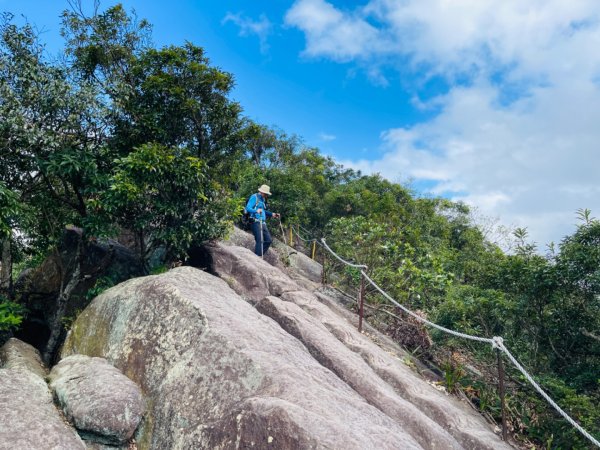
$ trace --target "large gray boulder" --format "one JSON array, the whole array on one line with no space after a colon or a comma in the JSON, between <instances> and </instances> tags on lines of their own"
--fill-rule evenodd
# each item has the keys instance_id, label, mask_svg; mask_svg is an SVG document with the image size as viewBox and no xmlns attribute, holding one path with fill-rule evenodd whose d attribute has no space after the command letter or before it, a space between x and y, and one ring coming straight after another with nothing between
<instances>
[{"instance_id":1,"label":"large gray boulder","mask_svg":"<svg viewBox=\"0 0 600 450\"><path fill-rule=\"evenodd\" d=\"M303 342L311 354L325 367L333 372L370 403L392 418L414 437L423 448L454 449L462 448L452 436L439 425L421 412L418 408L397 394L390 385L383 381L359 355L351 352L339 341L335 339L323 324L293 303L269 296L259 302L257 309L275 320L288 332Z\"/></svg>"},{"instance_id":2,"label":"large gray boulder","mask_svg":"<svg viewBox=\"0 0 600 450\"><path fill-rule=\"evenodd\" d=\"M434 389L398 359L392 357L369 339L357 332L355 328L325 307L317 298L306 292L287 292L282 299L267 296L257 305L258 309L278 321L282 327L302 341L317 360L335 373L366 399L401 424L414 435L427 439L438 448L451 448L446 435L451 435L460 444L460 448L479 449L490 449L507 448L480 417L455 399Z\"/></svg>"},{"instance_id":3,"label":"large gray boulder","mask_svg":"<svg viewBox=\"0 0 600 450\"><path fill-rule=\"evenodd\" d=\"M9 369L20 369L28 371L38 376L43 380L48 373L48 371L41 358L39 351L29 344L15 338L10 338L0 349L0 368Z\"/></svg>"},{"instance_id":4,"label":"large gray boulder","mask_svg":"<svg viewBox=\"0 0 600 450\"><path fill-rule=\"evenodd\" d=\"M37 375L27 370L17 369L0 369L0 450L85 450L85 445L74 430L66 424L53 404L52 396L45 382Z\"/></svg>"},{"instance_id":5,"label":"large gray boulder","mask_svg":"<svg viewBox=\"0 0 600 450\"><path fill-rule=\"evenodd\" d=\"M299 279L303 278L314 283L321 283L322 275L322 265L305 254L294 249L286 244L276 240L273 246L275 251L280 255L280 259L284 259L286 262L287 273L294 279L295 275L299 275Z\"/></svg>"},{"instance_id":6,"label":"large gray boulder","mask_svg":"<svg viewBox=\"0 0 600 450\"><path fill-rule=\"evenodd\" d=\"M246 248L254 254L255 244L255 239L252 233L244 231L234 226L230 231L226 239L222 240L223 245ZM264 256L263 259L270 264L283 270L285 266L279 251L275 251L277 244L277 240L273 238L273 243L271 247ZM271 231L272 226L269 223L268 227Z\"/></svg>"},{"instance_id":7,"label":"large gray boulder","mask_svg":"<svg viewBox=\"0 0 600 450\"><path fill-rule=\"evenodd\" d=\"M181 267L161 275L130 280L101 294L77 319L65 343L63 357L77 353L104 357L142 387L151 404L146 419L136 437L139 449L194 448L260 448L297 449L303 448L396 449L439 448L413 436L392 418L367 401L346 383L314 358L301 342L243 300L222 280L193 268ZM269 286L282 293L281 286Z\"/></svg>"},{"instance_id":8,"label":"large gray boulder","mask_svg":"<svg viewBox=\"0 0 600 450\"><path fill-rule=\"evenodd\" d=\"M91 357L84 355L72 355L60 361L52 370L49 376L50 386L59 405L67 417L75 426L84 439L107 444L123 444L131 438L140 422L144 409L143 395L137 385L130 380L103 358Z\"/></svg>"},{"instance_id":9,"label":"large gray boulder","mask_svg":"<svg viewBox=\"0 0 600 450\"><path fill-rule=\"evenodd\" d=\"M304 289L313 290L319 287L321 280L322 267L321 264L277 239L273 238L272 246L263 259L271 265L279 269L290 277ZM242 247L247 249L254 253L255 240L252 234L244 231L236 227L232 227L229 236L220 244L231 247Z\"/></svg>"},{"instance_id":10,"label":"large gray boulder","mask_svg":"<svg viewBox=\"0 0 600 450\"><path fill-rule=\"evenodd\" d=\"M214 246L209 249L215 254L213 271L225 279L234 278L237 292L256 303L259 310L276 320L284 329L304 343L313 356L322 364L335 373L368 401L403 425L413 436L417 436L426 428L430 430L427 436L431 442L445 442L447 432L464 448L477 449L509 448L492 431L485 421L468 406L436 390L400 360L384 350L358 331L354 325L322 301L327 295L323 293L316 295L305 290L292 288L297 284L276 268L250 255L245 263L241 263L243 252L232 247ZM420 417L406 402L410 403L423 413ZM244 264L243 276L240 276L239 264ZM276 282L271 284L268 279L271 275ZM440 427L431 427L431 421L435 422ZM260 284L255 283L257 279L262 280ZM286 306L285 301L294 304Z\"/></svg>"},{"instance_id":11,"label":"large gray boulder","mask_svg":"<svg viewBox=\"0 0 600 450\"><path fill-rule=\"evenodd\" d=\"M440 372L440 369L433 365L426 362L422 361L400 346L398 342L374 327L366 320L362 321L363 333L366 336L386 353L397 359L404 361L408 364L429 382L433 382L438 383L443 381L443 377ZM317 289L313 291L318 300L330 309L332 313L342 318L354 328L358 328L359 316L355 312L350 309L351 305L356 306L358 293L356 293L355 299L339 290L326 285L322 285Z\"/></svg>"},{"instance_id":12,"label":"large gray boulder","mask_svg":"<svg viewBox=\"0 0 600 450\"><path fill-rule=\"evenodd\" d=\"M224 280L239 294L251 302L257 302L267 295L281 295L285 292L298 290L302 288L281 270L258 257L251 251L242 247L225 245L220 242L207 247L211 257L211 270L218 276Z\"/></svg>"}]
</instances>

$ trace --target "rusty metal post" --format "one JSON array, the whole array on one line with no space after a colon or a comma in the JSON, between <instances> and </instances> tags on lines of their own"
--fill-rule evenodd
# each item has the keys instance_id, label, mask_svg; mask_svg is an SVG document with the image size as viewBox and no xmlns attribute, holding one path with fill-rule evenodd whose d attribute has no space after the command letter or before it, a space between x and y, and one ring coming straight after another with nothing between
<instances>
[{"instance_id":1,"label":"rusty metal post","mask_svg":"<svg viewBox=\"0 0 600 450\"><path fill-rule=\"evenodd\" d=\"M325 250L323 250L322 265L322 284L325 285L327 284L326 265L326 254Z\"/></svg>"},{"instance_id":2,"label":"rusty metal post","mask_svg":"<svg viewBox=\"0 0 600 450\"><path fill-rule=\"evenodd\" d=\"M359 316L358 331L362 333L362 326L364 311L365 289L365 279L364 275L361 270L361 278L359 292Z\"/></svg>"},{"instance_id":3,"label":"rusty metal post","mask_svg":"<svg viewBox=\"0 0 600 450\"><path fill-rule=\"evenodd\" d=\"M293 236L293 226L290 226L289 233L289 237L290 247L295 248L296 246L294 245Z\"/></svg>"},{"instance_id":4,"label":"rusty metal post","mask_svg":"<svg viewBox=\"0 0 600 450\"><path fill-rule=\"evenodd\" d=\"M499 381L499 394L501 403L502 421L502 437L504 441L508 440L507 420L506 415L505 390L504 381L505 376L503 363L502 360L502 354L500 349L496 349L497 354L497 358Z\"/></svg>"},{"instance_id":5,"label":"rusty metal post","mask_svg":"<svg viewBox=\"0 0 600 450\"><path fill-rule=\"evenodd\" d=\"M315 260L316 246L316 239L313 239L312 246L311 260Z\"/></svg>"}]
</instances>

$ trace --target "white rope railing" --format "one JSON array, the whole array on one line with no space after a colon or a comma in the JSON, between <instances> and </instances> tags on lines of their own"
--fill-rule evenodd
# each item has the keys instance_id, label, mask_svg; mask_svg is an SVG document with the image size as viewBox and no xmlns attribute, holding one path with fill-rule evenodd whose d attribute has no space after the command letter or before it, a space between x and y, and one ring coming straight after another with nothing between
<instances>
[{"instance_id":1,"label":"white rope railing","mask_svg":"<svg viewBox=\"0 0 600 450\"><path fill-rule=\"evenodd\" d=\"M532 377L523 367L509 351L504 344L503 338L498 336L491 338L486 338L467 334L451 330L427 320L402 305L396 301L373 281L362 269L367 269L367 266L348 262L335 253L327 244L323 237L321 240L324 247L337 259L343 263L351 267L360 268L362 276L378 291L393 304L405 312L419 321L448 334L475 341L491 344L493 349L498 349L506 354L508 358L546 401L566 420L585 437L596 446L600 448L600 442L596 439L572 418L554 401L550 397L535 381Z\"/></svg>"},{"instance_id":2,"label":"white rope railing","mask_svg":"<svg viewBox=\"0 0 600 450\"><path fill-rule=\"evenodd\" d=\"M311 234L311 232L300 225L297 225L297 229L298 231L301 230L309 235ZM306 240L304 241L313 241L311 240L317 241L317 239L313 238L312 239Z\"/></svg>"},{"instance_id":3,"label":"white rope railing","mask_svg":"<svg viewBox=\"0 0 600 450\"><path fill-rule=\"evenodd\" d=\"M365 269L369 268L365 265L363 265L351 263L343 259L334 252L331 249L327 244L324 238L322 238L321 241L324 247L335 257L341 262L351 267Z\"/></svg>"},{"instance_id":4,"label":"white rope railing","mask_svg":"<svg viewBox=\"0 0 600 450\"><path fill-rule=\"evenodd\" d=\"M476 341L487 343L494 345L494 339L486 338L467 334L455 331L436 324L420 316L402 305L396 301L378 286L365 272L361 270L361 273L370 284L392 303L416 319L432 327L449 334L459 337Z\"/></svg>"},{"instance_id":5,"label":"white rope railing","mask_svg":"<svg viewBox=\"0 0 600 450\"><path fill-rule=\"evenodd\" d=\"M315 238L309 239L307 239L303 238L299 231L300 230L299 226L295 231L296 231L296 236L300 238L303 241L308 243L309 242L316 242L320 244Z\"/></svg>"},{"instance_id":6,"label":"white rope railing","mask_svg":"<svg viewBox=\"0 0 600 450\"><path fill-rule=\"evenodd\" d=\"M507 356L509 359L545 400L566 420L584 436L600 449L600 442L596 439L565 412L535 381L532 377L522 366L504 345L501 340L497 345Z\"/></svg>"}]
</instances>

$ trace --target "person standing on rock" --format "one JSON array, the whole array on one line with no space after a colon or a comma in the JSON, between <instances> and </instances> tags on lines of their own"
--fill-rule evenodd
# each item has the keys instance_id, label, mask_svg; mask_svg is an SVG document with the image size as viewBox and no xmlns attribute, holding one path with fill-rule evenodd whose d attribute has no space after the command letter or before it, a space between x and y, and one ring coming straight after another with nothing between
<instances>
[{"instance_id":1,"label":"person standing on rock","mask_svg":"<svg viewBox=\"0 0 600 450\"><path fill-rule=\"evenodd\" d=\"M246 210L250 215L253 220L252 229L255 239L255 254L262 257L268 250L272 241L271 236L266 224L266 217L272 217L279 218L280 214L271 212L267 210L267 199L271 194L269 185L263 185L258 188L258 192L252 195L249 199L246 206Z\"/></svg>"}]
</instances>

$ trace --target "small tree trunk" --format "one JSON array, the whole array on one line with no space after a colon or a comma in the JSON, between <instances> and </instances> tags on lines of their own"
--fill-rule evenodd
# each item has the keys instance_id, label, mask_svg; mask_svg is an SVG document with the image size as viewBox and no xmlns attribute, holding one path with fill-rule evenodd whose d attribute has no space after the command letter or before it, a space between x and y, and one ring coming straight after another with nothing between
<instances>
[{"instance_id":1,"label":"small tree trunk","mask_svg":"<svg viewBox=\"0 0 600 450\"><path fill-rule=\"evenodd\" d=\"M9 236L2 240L1 266L0 273L0 294L12 298L12 260L11 237Z\"/></svg>"},{"instance_id":2,"label":"small tree trunk","mask_svg":"<svg viewBox=\"0 0 600 450\"><path fill-rule=\"evenodd\" d=\"M145 274L149 273L147 261L147 255L146 242L145 238L144 231L139 231L138 235L139 249L139 258L143 273Z\"/></svg>"},{"instance_id":3,"label":"small tree trunk","mask_svg":"<svg viewBox=\"0 0 600 450\"><path fill-rule=\"evenodd\" d=\"M51 329L51 333L44 352L43 357L44 362L48 365L52 365L52 359L57 349L63 329L62 321L65 315L66 310L72 291L76 287L80 280L80 267L78 265L65 289L59 296L55 313L50 325Z\"/></svg>"},{"instance_id":4,"label":"small tree trunk","mask_svg":"<svg viewBox=\"0 0 600 450\"><path fill-rule=\"evenodd\" d=\"M64 278L65 274L63 268L61 276L63 279L54 314L49 324L50 330L50 335L42 356L44 361L48 366L52 366L52 359L60 342L63 327L62 322L65 315L69 300L72 293L79 283L82 277L82 269L84 246L82 237L80 237L77 247L76 262L75 268L66 286L64 284ZM60 254L58 258L60 262Z\"/></svg>"}]
</instances>

